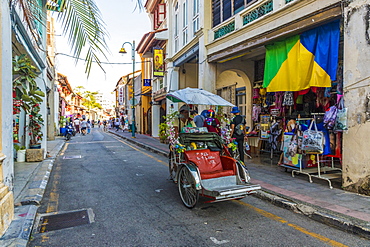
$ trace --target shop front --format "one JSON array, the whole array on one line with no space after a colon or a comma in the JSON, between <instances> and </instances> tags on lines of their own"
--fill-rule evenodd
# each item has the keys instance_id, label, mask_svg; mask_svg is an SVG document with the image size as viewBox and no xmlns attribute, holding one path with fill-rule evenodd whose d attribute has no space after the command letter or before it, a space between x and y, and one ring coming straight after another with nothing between
<instances>
[{"instance_id":1,"label":"shop front","mask_svg":"<svg viewBox=\"0 0 370 247\"><path fill-rule=\"evenodd\" d=\"M266 151L272 155L280 155L278 165L295 171L293 173L302 173L308 175L310 182L313 177L327 180L331 187L331 179L341 179L342 141L342 133L346 128L346 111L343 100L343 74L342 70L343 58L343 45L340 41L340 21L336 20L293 36L266 45L265 59L256 61L256 78L262 79L254 81L252 92L252 124L250 141L251 146L256 146L257 152ZM315 140L320 147L313 148ZM319 136L310 136L310 132Z\"/></svg>"},{"instance_id":2,"label":"shop front","mask_svg":"<svg viewBox=\"0 0 370 247\"><path fill-rule=\"evenodd\" d=\"M346 109L343 98L343 34L340 28L342 24L341 20L332 19L319 26L303 29L298 33L272 40L256 48L247 55L224 62L217 61L217 69L222 71L217 75L216 84L217 94L227 98L241 109L246 118L250 134L248 141L254 158L265 153L281 167L308 175L308 179L312 182L312 177L327 180L330 187L333 179L341 180L342 146L342 134L346 127ZM301 143L305 141L304 132L311 128L320 132L322 144L319 150L304 150ZM332 111L334 116L329 117Z\"/></svg>"}]
</instances>

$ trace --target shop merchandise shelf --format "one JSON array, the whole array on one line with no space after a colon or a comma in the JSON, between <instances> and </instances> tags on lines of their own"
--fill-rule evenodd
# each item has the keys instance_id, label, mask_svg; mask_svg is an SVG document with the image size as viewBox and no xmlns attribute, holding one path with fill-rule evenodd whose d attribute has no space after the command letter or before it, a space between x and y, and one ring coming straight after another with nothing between
<instances>
[{"instance_id":1,"label":"shop merchandise shelf","mask_svg":"<svg viewBox=\"0 0 370 247\"><path fill-rule=\"evenodd\" d=\"M311 183L313 182L312 177L325 180L328 181L330 189L334 188L332 186L331 179L337 179L341 178L342 174L342 169L334 167L334 161L332 156L331 166L322 166L322 165L324 161L326 162L327 160L320 160L319 154L315 154L317 155L317 160L318 162L317 167L313 168L305 168L303 169L301 165L302 163L301 161L299 169L293 170L292 171L292 177L294 177L294 173L307 175L309 179L310 184Z\"/></svg>"}]
</instances>

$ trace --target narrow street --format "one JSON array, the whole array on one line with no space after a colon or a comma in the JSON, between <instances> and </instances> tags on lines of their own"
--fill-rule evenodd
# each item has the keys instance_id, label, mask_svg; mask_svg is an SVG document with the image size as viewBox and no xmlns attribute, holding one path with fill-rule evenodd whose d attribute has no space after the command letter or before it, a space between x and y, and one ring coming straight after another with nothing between
<instances>
[{"instance_id":1,"label":"narrow street","mask_svg":"<svg viewBox=\"0 0 370 247\"><path fill-rule=\"evenodd\" d=\"M113 135L106 133L101 129L94 128L91 134L84 136L78 134L69 141L56 160L38 215L88 209L93 212L93 220L87 223L72 227L54 230L43 221L44 225L40 225L32 235L29 246L220 246L370 246L369 241L353 235L316 222L303 216L275 206L252 196L238 201L229 201L206 205L202 199L192 211L184 207L178 194L177 187L169 178L166 158L146 151Z\"/></svg>"}]
</instances>

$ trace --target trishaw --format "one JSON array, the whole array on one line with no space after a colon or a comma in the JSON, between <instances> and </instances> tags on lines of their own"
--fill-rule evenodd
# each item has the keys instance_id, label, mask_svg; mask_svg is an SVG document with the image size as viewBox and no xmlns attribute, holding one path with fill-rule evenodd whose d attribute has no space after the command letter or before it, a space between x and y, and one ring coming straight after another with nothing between
<instances>
[{"instance_id":1,"label":"trishaw","mask_svg":"<svg viewBox=\"0 0 370 247\"><path fill-rule=\"evenodd\" d=\"M254 193L262 187L258 185L251 184L248 170L242 162L232 158L222 138L216 133L207 132L200 128L189 129L191 133L180 133L176 146L170 146L169 165L170 176L173 181L177 183L180 196L185 206L192 209L197 203L200 196L209 198L208 202L217 202L236 199L240 199ZM189 103L196 104L203 104L199 100ZM185 100L179 100L188 104ZM211 104L216 106L216 103Z\"/></svg>"}]
</instances>

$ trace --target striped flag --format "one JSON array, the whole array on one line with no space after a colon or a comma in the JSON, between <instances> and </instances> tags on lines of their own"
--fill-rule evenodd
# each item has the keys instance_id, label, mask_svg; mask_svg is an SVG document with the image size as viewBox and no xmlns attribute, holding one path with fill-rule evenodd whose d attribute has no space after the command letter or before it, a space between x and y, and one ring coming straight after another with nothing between
<instances>
[{"instance_id":1,"label":"striped flag","mask_svg":"<svg viewBox=\"0 0 370 247\"><path fill-rule=\"evenodd\" d=\"M310 30L306 32L266 46L266 55L264 77L263 86L268 92L287 91L299 91L313 87L331 87L331 81L336 81L336 73L338 65L339 41L340 37L339 20Z\"/></svg>"}]
</instances>

